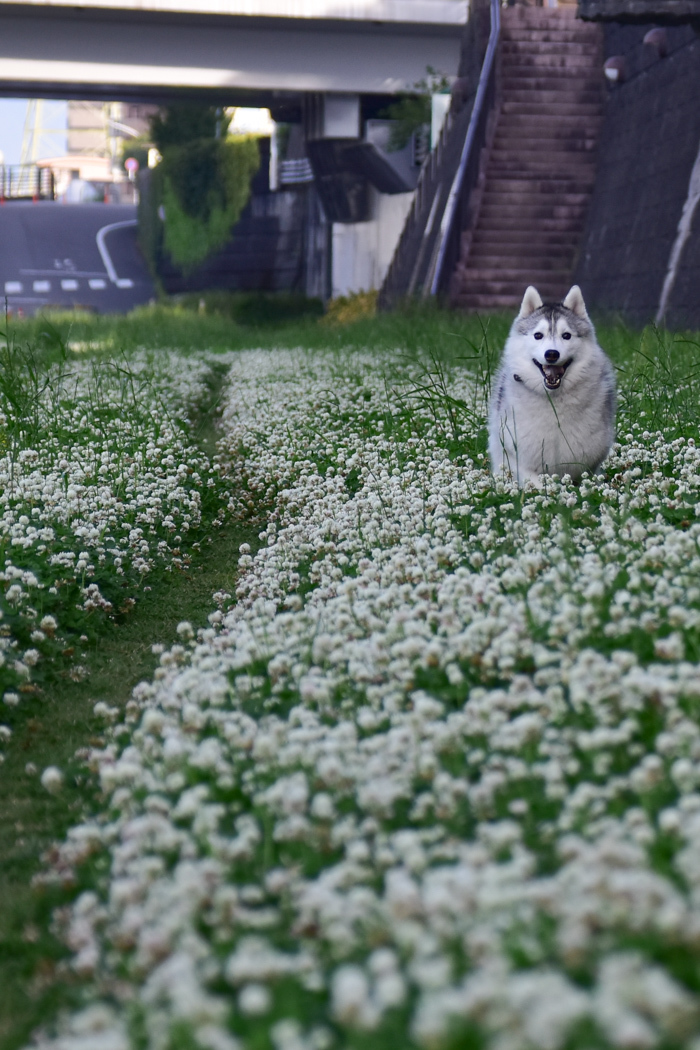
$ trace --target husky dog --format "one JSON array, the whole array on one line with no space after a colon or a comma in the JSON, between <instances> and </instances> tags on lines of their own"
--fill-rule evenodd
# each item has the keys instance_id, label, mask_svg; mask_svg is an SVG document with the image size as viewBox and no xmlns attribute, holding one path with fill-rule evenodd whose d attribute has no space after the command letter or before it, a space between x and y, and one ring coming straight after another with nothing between
<instances>
[{"instance_id":1,"label":"husky dog","mask_svg":"<svg viewBox=\"0 0 700 1050\"><path fill-rule=\"evenodd\" d=\"M507 339L490 406L489 449L492 469L495 474L510 472L520 485L542 474L570 475L577 482L584 471L595 472L609 452L615 433L616 387L612 364L597 342L594 327L588 316L580 288L574 285L561 303L545 303L532 285L526 289L520 310Z\"/></svg>"}]
</instances>

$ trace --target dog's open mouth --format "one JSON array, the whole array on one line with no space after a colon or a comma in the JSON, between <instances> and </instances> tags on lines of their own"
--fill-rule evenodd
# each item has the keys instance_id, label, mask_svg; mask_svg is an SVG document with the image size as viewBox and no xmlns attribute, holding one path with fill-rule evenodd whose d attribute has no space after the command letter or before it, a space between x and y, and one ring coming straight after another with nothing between
<instances>
[{"instance_id":1,"label":"dog's open mouth","mask_svg":"<svg viewBox=\"0 0 700 1050\"><path fill-rule=\"evenodd\" d=\"M544 381L545 388L552 390L556 389L561 385L562 379L567 369L571 363L571 359L562 364L548 364L542 365L537 359L533 358L533 361L541 371Z\"/></svg>"}]
</instances>

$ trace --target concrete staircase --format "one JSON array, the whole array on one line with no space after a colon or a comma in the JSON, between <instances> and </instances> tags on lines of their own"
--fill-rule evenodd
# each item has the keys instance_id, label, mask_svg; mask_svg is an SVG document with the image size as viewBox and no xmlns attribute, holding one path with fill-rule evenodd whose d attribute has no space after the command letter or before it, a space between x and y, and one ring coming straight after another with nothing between
<instances>
[{"instance_id":1,"label":"concrete staircase","mask_svg":"<svg viewBox=\"0 0 700 1050\"><path fill-rule=\"evenodd\" d=\"M471 311L510 309L520 304L525 287L533 283L546 300L560 300L570 285L594 180L596 148L604 98L602 34L599 26L575 20L575 8L511 7L502 12L500 104L494 135L472 211L475 218L462 240L462 255L452 280L453 305Z\"/></svg>"}]
</instances>

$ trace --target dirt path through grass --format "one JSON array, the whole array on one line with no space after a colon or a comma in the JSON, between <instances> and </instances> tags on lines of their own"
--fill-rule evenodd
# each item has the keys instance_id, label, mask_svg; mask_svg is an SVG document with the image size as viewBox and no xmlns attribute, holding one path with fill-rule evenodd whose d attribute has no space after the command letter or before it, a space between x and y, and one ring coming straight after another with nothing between
<instances>
[{"instance_id":1,"label":"dirt path through grass","mask_svg":"<svg viewBox=\"0 0 700 1050\"><path fill-rule=\"evenodd\" d=\"M142 592L132 612L74 658L90 672L83 681L72 681L67 672L36 705L33 716L17 729L0 773L0 1040L0 1050L16 1050L25 1044L31 1031L77 995L65 981L57 978L57 966L66 950L49 932L52 895L31 889L31 879L40 868L42 855L75 823L77 814L90 798L91 790L74 758L76 750L98 740L104 725L92 713L98 700L123 708L137 682L151 677L159 661L151 647L158 642L168 646L177 641L176 627L183 619L202 626L213 609L212 594L219 589L233 591L240 543L257 547L260 528L231 523L198 538L200 543L187 570L160 575L150 591ZM210 456L216 448L215 411L224 370L214 370L210 402L204 407L197 430L198 443ZM67 772L63 791L51 796L40 783L41 771L52 764Z\"/></svg>"}]
</instances>

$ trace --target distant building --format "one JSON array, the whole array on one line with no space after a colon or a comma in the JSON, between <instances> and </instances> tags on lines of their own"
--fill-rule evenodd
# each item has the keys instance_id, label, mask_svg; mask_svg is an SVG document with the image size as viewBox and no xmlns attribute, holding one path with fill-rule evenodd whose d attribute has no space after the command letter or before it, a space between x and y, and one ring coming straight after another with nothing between
<instances>
[{"instance_id":1,"label":"distant building","mask_svg":"<svg viewBox=\"0 0 700 1050\"><path fill-rule=\"evenodd\" d=\"M148 134L150 117L158 110L157 106L143 103L103 102L74 100L68 102L67 141L67 152L72 156L86 156L117 158L121 155L123 140Z\"/></svg>"}]
</instances>

